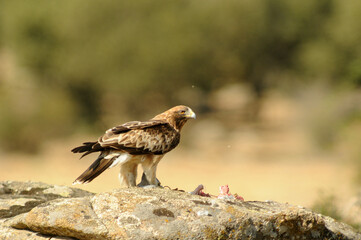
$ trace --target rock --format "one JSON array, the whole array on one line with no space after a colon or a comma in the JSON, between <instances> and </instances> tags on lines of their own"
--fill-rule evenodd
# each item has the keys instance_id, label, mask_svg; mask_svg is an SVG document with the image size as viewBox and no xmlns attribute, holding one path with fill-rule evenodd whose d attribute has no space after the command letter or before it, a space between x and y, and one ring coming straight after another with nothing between
<instances>
[{"instance_id":1,"label":"rock","mask_svg":"<svg viewBox=\"0 0 361 240\"><path fill-rule=\"evenodd\" d=\"M28 213L8 221L7 225L10 225L15 228L22 229L29 229L33 231L48 235L62 236L75 237L81 239L104 239L106 235L107 231L100 218L97 217L90 204L89 199L85 198L71 198L69 199L58 199L51 202L43 204L33 209Z\"/></svg>"},{"instance_id":2,"label":"rock","mask_svg":"<svg viewBox=\"0 0 361 240\"><path fill-rule=\"evenodd\" d=\"M137 188L119 189L95 195L87 194L83 196L72 196L65 187L57 187L63 196L51 200L47 200L23 213L0 221L0 239L50 239L62 239L121 239L361 239L361 235L355 231L349 226L301 207L274 202L265 202L213 199L178 191L158 188L149 189ZM46 189L54 189L50 184Z\"/></svg>"},{"instance_id":3,"label":"rock","mask_svg":"<svg viewBox=\"0 0 361 240\"><path fill-rule=\"evenodd\" d=\"M76 197L91 196L95 194L80 189L67 187L65 186L51 185L39 182L27 182L9 181L0 182L0 218L8 218L23 213L30 211L33 208L40 204L54 199L68 197Z\"/></svg>"},{"instance_id":4,"label":"rock","mask_svg":"<svg viewBox=\"0 0 361 240\"><path fill-rule=\"evenodd\" d=\"M34 232L26 230L20 230L7 227L3 225L4 220L0 220L0 239L3 240L21 240L19 239L26 240L50 240L48 239L57 240L70 240L74 238L65 237L61 237L51 236L51 237Z\"/></svg>"}]
</instances>

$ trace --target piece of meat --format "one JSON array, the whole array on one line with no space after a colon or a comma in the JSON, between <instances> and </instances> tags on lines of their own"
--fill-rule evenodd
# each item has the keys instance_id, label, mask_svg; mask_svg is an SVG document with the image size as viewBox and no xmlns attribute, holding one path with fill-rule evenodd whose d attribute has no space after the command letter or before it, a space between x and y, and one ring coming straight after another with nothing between
<instances>
[{"instance_id":1,"label":"piece of meat","mask_svg":"<svg viewBox=\"0 0 361 240\"><path fill-rule=\"evenodd\" d=\"M244 201L244 198L240 196L237 194L232 195L229 191L229 189L228 185L223 185L225 186L220 186L220 193L217 198L220 199L227 199L232 200L230 199L235 199L239 200Z\"/></svg>"}]
</instances>

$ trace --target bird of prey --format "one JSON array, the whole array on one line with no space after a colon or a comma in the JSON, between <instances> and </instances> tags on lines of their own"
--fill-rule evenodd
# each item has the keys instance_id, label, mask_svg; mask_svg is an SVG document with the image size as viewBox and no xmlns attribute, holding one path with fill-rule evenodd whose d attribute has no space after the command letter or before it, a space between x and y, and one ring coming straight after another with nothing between
<instances>
[{"instance_id":1,"label":"bird of prey","mask_svg":"<svg viewBox=\"0 0 361 240\"><path fill-rule=\"evenodd\" d=\"M90 182L104 171L115 166L120 165L119 179L122 185L129 187L136 186L137 168L140 163L144 171L143 176L149 185L158 185L159 183L156 177L156 170L158 164L165 154L173 149L179 144L180 138L180 132L187 120L197 118L192 109L186 106L180 105L172 108L158 115L147 121L131 121L107 130L97 141L91 142L84 142L82 146L77 147L71 150L74 153L83 153L82 157L95 152L100 153L97 159L91 164L89 168L85 171L75 180L73 184Z\"/></svg>"}]
</instances>

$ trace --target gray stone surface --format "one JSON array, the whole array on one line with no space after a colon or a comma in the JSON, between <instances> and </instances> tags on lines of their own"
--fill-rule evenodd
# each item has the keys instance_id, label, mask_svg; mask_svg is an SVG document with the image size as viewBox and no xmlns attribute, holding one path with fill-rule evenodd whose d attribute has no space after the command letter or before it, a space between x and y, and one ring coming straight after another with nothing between
<instances>
[{"instance_id":1,"label":"gray stone surface","mask_svg":"<svg viewBox=\"0 0 361 240\"><path fill-rule=\"evenodd\" d=\"M39 182L30 182L8 181L0 182L0 219L4 218L8 218L23 213L27 212L38 205L54 199L61 198L91 196L95 194L80 189L67 187L65 186L52 185Z\"/></svg>"},{"instance_id":2,"label":"gray stone surface","mask_svg":"<svg viewBox=\"0 0 361 240\"><path fill-rule=\"evenodd\" d=\"M135 188L119 189L95 195L87 193L83 196L73 196L70 189L66 187L56 187L62 194L53 192L51 184L40 192L47 192L61 197L47 200L23 213L0 220L0 239L50 239L80 239L361 239L361 235L347 225L313 212L302 207L274 202L244 202L237 200L224 200L208 198L177 191L157 188L149 189ZM29 194L29 199L36 199Z\"/></svg>"}]
</instances>

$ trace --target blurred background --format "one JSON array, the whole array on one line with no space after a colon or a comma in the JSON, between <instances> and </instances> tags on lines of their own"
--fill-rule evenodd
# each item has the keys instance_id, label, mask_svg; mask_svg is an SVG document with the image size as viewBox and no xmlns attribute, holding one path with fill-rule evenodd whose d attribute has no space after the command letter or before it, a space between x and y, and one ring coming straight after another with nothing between
<instances>
[{"instance_id":1,"label":"blurred background","mask_svg":"<svg viewBox=\"0 0 361 240\"><path fill-rule=\"evenodd\" d=\"M165 156L158 168L158 177L163 185L191 191L200 183L206 186L205 192L217 195L219 186L228 184L232 193L237 193L247 200L272 200L305 206L360 227L353 214L361 185L361 1L321 0L289 1L285 0L195 1L61 1L10 1L0 0L0 180L29 180L68 185L86 169L97 156L90 156L78 161L79 156L69 153L72 148L102 135L106 129L130 120L146 120L175 105L182 104L190 106L197 114L197 119L186 124L180 146ZM106 171L93 182L79 187L94 192L107 191L118 187L118 168Z\"/></svg>"}]
</instances>

